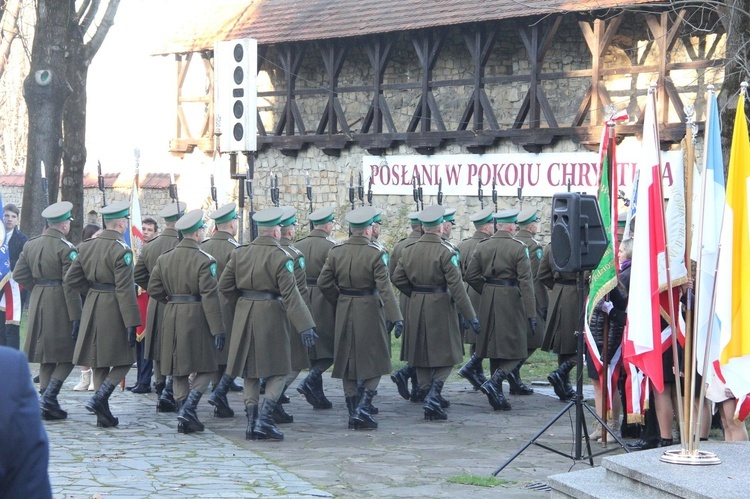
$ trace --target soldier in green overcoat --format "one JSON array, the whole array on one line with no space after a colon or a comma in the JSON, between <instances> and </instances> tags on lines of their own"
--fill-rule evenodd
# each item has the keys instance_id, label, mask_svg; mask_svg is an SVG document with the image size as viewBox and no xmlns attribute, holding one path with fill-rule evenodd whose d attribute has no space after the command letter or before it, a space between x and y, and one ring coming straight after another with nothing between
<instances>
[{"instance_id":1,"label":"soldier in green overcoat","mask_svg":"<svg viewBox=\"0 0 750 499\"><path fill-rule=\"evenodd\" d=\"M459 267L459 256L452 246L442 239L444 207L435 205L425 208L419 215L425 234L416 242L405 247L392 279L395 286L410 298L406 323L409 346L408 364L416 367L420 388L428 391L424 406L425 420L448 419L443 408L450 405L441 395L443 386L454 365L461 362L463 355L461 340L461 328L458 318L459 310L479 331L479 323L463 284Z\"/></svg>"},{"instance_id":2,"label":"soldier in green overcoat","mask_svg":"<svg viewBox=\"0 0 750 499\"><path fill-rule=\"evenodd\" d=\"M203 210L191 210L176 222L175 227L184 237L176 247L160 256L152 271L148 289L149 296L165 305L161 330L162 340L161 364L162 374L172 376L175 398L179 407L178 420L178 431L185 433L203 431L204 427L196 414L197 405L212 379L217 366L214 350L223 350L225 342L224 327L219 299L217 276L218 265L212 256L199 248L205 234ZM190 373L196 373L191 385L189 379Z\"/></svg>"},{"instance_id":3,"label":"soldier in green overcoat","mask_svg":"<svg viewBox=\"0 0 750 499\"><path fill-rule=\"evenodd\" d=\"M307 402L316 409L329 409L333 406L325 396L322 383L322 373L329 369L333 364L335 333L335 305L328 301L317 286L317 279L324 265L330 249L338 244L331 236L334 223L334 207L325 207L313 212L308 217L314 229L304 238L296 242L295 247L304 254L305 261L306 281L309 291L309 297L312 315L316 325L317 338L314 347L307 349L311 365L308 376L298 384L297 391L305 396Z\"/></svg>"},{"instance_id":4,"label":"soldier in green overcoat","mask_svg":"<svg viewBox=\"0 0 750 499\"><path fill-rule=\"evenodd\" d=\"M481 386L494 410L511 410L502 390L502 382L507 376L507 372L513 369L527 355L527 327L536 328L536 307L528 251L525 245L513 236L518 210L506 210L496 213L497 231L493 236L477 245L465 277L466 281L481 295L479 318L484 327L478 338L476 354L478 358L489 357L493 376Z\"/></svg>"},{"instance_id":5,"label":"soldier in green overcoat","mask_svg":"<svg viewBox=\"0 0 750 499\"><path fill-rule=\"evenodd\" d=\"M391 376L391 380L396 384L398 391L402 398L416 402L425 397L420 397L419 388L419 384L417 379L416 368L407 363L400 369L394 372ZM388 268L392 278L404 247L409 244L416 242L423 234L422 226L419 220L419 212L413 212L406 215L410 223L411 232L407 236L396 243L389 259ZM399 293L399 304L402 315L405 319L405 329L407 329L408 313L407 313L409 298L405 293ZM404 331L401 338L401 345L400 360L407 361L407 342L408 334ZM412 383L412 388L410 393L408 384L410 379Z\"/></svg>"},{"instance_id":6,"label":"soldier in green overcoat","mask_svg":"<svg viewBox=\"0 0 750 499\"><path fill-rule=\"evenodd\" d=\"M159 398L157 404L157 412L175 412L177 409L173 394L172 380L165 377L160 367L161 339L160 331L163 318L164 305L149 296L147 308L146 326L141 341L145 341L144 356L153 361L154 370L155 388ZM137 285L144 289L148 288L150 276L158 257L177 246L180 238L175 227L176 222L186 209L186 203L168 203L158 214L164 219L165 227L160 234L147 242L142 249L134 269L134 278Z\"/></svg>"},{"instance_id":7,"label":"soldier in green overcoat","mask_svg":"<svg viewBox=\"0 0 750 499\"><path fill-rule=\"evenodd\" d=\"M97 237L80 243L79 253L65 275L64 284L87 296L82 311L80 330L74 351L73 362L78 365L90 365L94 371L94 385L96 392L86 405L87 410L97 415L97 425L105 427L117 426L119 420L110 413L108 400L117 385L124 379L135 360L134 349L136 338L136 327L141 324L133 276L133 252L122 238L129 225L129 202L124 201L111 204L101 209L106 228Z\"/></svg>"},{"instance_id":8,"label":"soldier in green overcoat","mask_svg":"<svg viewBox=\"0 0 750 499\"><path fill-rule=\"evenodd\" d=\"M478 244L483 241L490 238L495 232L494 228L493 207L488 207L470 215L470 221L475 225L475 231L472 236L461 241L458 246L460 253L463 257L460 262L460 268L464 281L471 259ZM470 347L471 358L464 366L459 369L458 374L469 381L476 390L480 390L482 385L487 381L483 369L483 359L475 355L477 335L471 331L464 328L464 340ZM481 294L472 287L466 283L467 293L475 310L479 312L481 303Z\"/></svg>"},{"instance_id":9,"label":"soldier in green overcoat","mask_svg":"<svg viewBox=\"0 0 750 499\"><path fill-rule=\"evenodd\" d=\"M345 216L353 234L346 242L331 249L318 279L318 286L331 303L336 303L336 329L333 377L342 379L349 416L349 427L354 428L373 429L378 427L369 409L381 376L390 372L390 340L388 332L394 324L399 335L403 329L403 320L388 275L388 256L371 242L373 220L376 214L375 208L364 206L351 211ZM364 391L361 398L357 395L357 380L364 380Z\"/></svg>"},{"instance_id":10,"label":"soldier in green overcoat","mask_svg":"<svg viewBox=\"0 0 750 499\"><path fill-rule=\"evenodd\" d=\"M217 266L217 278L220 277L229 260L231 253L241 245L234 238L238 229L238 219L235 203L229 203L220 207L208 216L214 220L216 229L210 238L201 243L201 249L215 258ZM210 405L214 406L214 416L221 418L234 417L234 412L227 401L227 394L230 390L235 391L241 391L242 387L236 384L232 377L223 384L221 382L226 370L229 348L225 348L220 351L214 350L218 367L213 376L213 391L208 401ZM225 333L227 337L227 344L231 343L231 328L233 320L233 312L224 295L219 294Z\"/></svg>"},{"instance_id":11,"label":"soldier in green overcoat","mask_svg":"<svg viewBox=\"0 0 750 499\"><path fill-rule=\"evenodd\" d=\"M25 351L30 362L40 364L40 390L42 394L40 404L43 419L48 420L66 419L68 413L59 406L57 398L61 387L73 368L72 360L76 337L79 330L82 306L80 294L67 285L63 285L63 278L77 256L76 247L66 239L72 219L72 203L64 201L49 206L40 214L47 220L48 229L40 236L29 240L24 246L13 272L13 278L25 289L31 292L26 333Z\"/></svg>"},{"instance_id":12,"label":"soldier in green overcoat","mask_svg":"<svg viewBox=\"0 0 750 499\"><path fill-rule=\"evenodd\" d=\"M286 378L291 371L290 336L299 334L298 339L308 348L314 345L316 335L312 317L299 292L294 274L294 261L280 245L282 209L273 207L259 211L252 217L258 225L259 235L250 245L233 251L219 282L220 292L226 296L234 310L234 318L227 369L229 376L244 375L244 395L248 420L246 439L283 439L283 435L274 424L273 412L284 387ZM259 411L259 380L262 376L267 379L264 399ZM290 322L294 330L290 332Z\"/></svg>"}]
</instances>

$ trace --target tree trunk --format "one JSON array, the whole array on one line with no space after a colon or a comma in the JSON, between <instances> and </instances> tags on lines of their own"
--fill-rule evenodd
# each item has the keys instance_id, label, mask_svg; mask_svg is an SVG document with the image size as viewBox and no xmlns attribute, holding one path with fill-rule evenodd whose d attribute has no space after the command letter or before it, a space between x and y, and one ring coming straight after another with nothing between
<instances>
[{"instance_id":1,"label":"tree trunk","mask_svg":"<svg viewBox=\"0 0 750 499\"><path fill-rule=\"evenodd\" d=\"M44 196L41 181L41 162L44 162L50 187L59 183L59 165L61 157L62 133L62 115L64 104L71 90L66 77L66 64L68 27L73 12L74 0L37 0L37 21L32 51L32 60L29 74L24 82L24 93L29 115L29 125L26 170L21 222L22 230L31 236L39 234L44 230L44 223L40 214L49 203L49 199Z\"/></svg>"},{"instance_id":2,"label":"tree trunk","mask_svg":"<svg viewBox=\"0 0 750 499\"><path fill-rule=\"evenodd\" d=\"M63 117L64 136L63 143L63 158L62 199L73 203L73 220L68 239L75 244L79 242L85 218L83 204L83 191L84 169L87 157L87 150L85 144L86 131L87 75L90 60L87 54L87 50L83 43L83 35L79 26L76 24L71 26L68 46L70 54L67 75L68 82L71 86L72 92L65 105Z\"/></svg>"}]
</instances>

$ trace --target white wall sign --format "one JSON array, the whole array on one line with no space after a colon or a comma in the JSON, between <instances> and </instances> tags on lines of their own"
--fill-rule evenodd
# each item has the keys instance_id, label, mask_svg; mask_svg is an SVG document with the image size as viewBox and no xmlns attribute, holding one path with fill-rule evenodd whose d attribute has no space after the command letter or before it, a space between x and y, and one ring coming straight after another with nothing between
<instances>
[{"instance_id":1,"label":"white wall sign","mask_svg":"<svg viewBox=\"0 0 750 499\"><path fill-rule=\"evenodd\" d=\"M517 196L519 187L523 188L523 197L551 197L557 192L566 192L568 181L572 192L596 193L600 165L598 152L575 152L571 153L509 154L468 154L423 156L419 155L363 156L362 176L365 182L372 178L372 192L377 195L412 195L412 180L418 176L422 183L424 195L436 195L441 179L443 192L446 196L476 196L481 179L484 196L491 196L493 178L495 179L498 195L506 197ZM636 147L629 150L617 149L618 189L624 191L626 197L631 197L632 183L641 149ZM672 183L672 171L683 163L683 152L679 150L661 153L664 175L665 195Z\"/></svg>"}]
</instances>

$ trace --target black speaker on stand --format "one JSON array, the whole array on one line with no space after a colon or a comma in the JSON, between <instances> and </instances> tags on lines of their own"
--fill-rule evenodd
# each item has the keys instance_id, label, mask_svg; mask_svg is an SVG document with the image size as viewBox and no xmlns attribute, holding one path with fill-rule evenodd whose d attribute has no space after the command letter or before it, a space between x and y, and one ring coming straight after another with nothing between
<instances>
[{"instance_id":1,"label":"black speaker on stand","mask_svg":"<svg viewBox=\"0 0 750 499\"><path fill-rule=\"evenodd\" d=\"M577 285L579 304L578 329L576 333L577 340L576 396L530 440L509 459L493 472L495 476L532 444L577 462L586 460L593 467L593 458L622 448L628 451L621 439L607 426L605 421L583 399L583 361L586 288L584 271L596 269L610 243L602 219L601 213L595 196L577 193L565 193L554 194L552 205L551 251L554 268L559 272L578 273ZM536 440L572 408L575 408L574 454L570 455L538 442ZM620 446L596 453L592 452L584 415L584 407L602 425L602 429L611 434ZM583 456L582 445L585 438L587 454Z\"/></svg>"}]
</instances>

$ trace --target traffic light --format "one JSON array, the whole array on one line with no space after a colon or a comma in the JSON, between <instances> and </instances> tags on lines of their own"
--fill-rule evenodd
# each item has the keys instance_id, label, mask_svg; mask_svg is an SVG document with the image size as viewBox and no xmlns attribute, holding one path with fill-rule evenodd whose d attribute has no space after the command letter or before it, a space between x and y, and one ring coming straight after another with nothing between
<instances>
[{"instance_id":1,"label":"traffic light","mask_svg":"<svg viewBox=\"0 0 750 499\"><path fill-rule=\"evenodd\" d=\"M601 213L595 196L576 193L558 193L553 196L552 214L551 248L553 264L556 270L560 272L577 272L596 269L604 254L609 242L603 223Z\"/></svg>"},{"instance_id":2,"label":"traffic light","mask_svg":"<svg viewBox=\"0 0 750 499\"><path fill-rule=\"evenodd\" d=\"M233 152L256 151L257 145L257 41L253 39L238 39L234 40L216 42L214 49L214 90L215 94L214 107L216 122L220 127L219 146L221 152Z\"/></svg>"}]
</instances>

